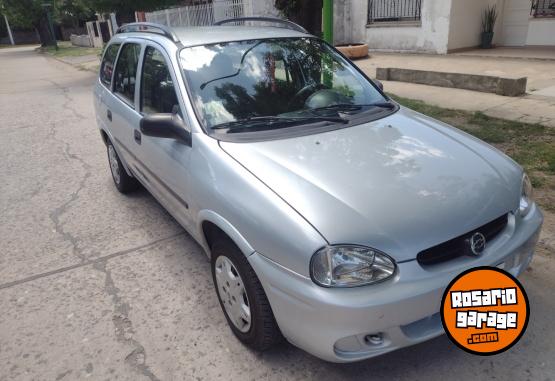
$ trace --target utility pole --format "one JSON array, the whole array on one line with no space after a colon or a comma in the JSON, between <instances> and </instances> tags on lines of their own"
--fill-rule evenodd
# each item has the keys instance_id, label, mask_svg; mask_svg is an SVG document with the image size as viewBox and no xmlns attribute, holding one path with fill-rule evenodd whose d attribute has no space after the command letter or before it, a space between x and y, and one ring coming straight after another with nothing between
<instances>
[{"instance_id":1,"label":"utility pole","mask_svg":"<svg viewBox=\"0 0 555 381\"><path fill-rule=\"evenodd\" d=\"M332 45L333 45L333 0L323 0L323 36L325 41Z\"/></svg>"},{"instance_id":2,"label":"utility pole","mask_svg":"<svg viewBox=\"0 0 555 381\"><path fill-rule=\"evenodd\" d=\"M7 16L4 13L4 19L7 29L9 37L9 38L11 45L15 45L12 33L11 28L9 24Z\"/></svg>"}]
</instances>

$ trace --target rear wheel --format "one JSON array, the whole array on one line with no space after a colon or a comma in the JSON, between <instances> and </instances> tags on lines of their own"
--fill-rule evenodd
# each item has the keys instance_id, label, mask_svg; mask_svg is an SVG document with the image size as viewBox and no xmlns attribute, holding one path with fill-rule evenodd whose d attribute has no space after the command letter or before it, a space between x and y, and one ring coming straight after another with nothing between
<instances>
[{"instance_id":1,"label":"rear wheel","mask_svg":"<svg viewBox=\"0 0 555 381\"><path fill-rule=\"evenodd\" d=\"M120 160L114 147L112 143L109 140L107 143L107 151L110 168L113 180L116 187L118 191L125 194L137 189L139 185L138 181L134 178L128 175Z\"/></svg>"},{"instance_id":2,"label":"rear wheel","mask_svg":"<svg viewBox=\"0 0 555 381\"><path fill-rule=\"evenodd\" d=\"M236 337L247 346L260 351L267 350L282 340L282 336L276 322L268 300L261 284L254 271L241 251L229 239L222 239L215 242L212 246L212 271L214 284L216 288L219 301L228 323Z\"/></svg>"}]
</instances>

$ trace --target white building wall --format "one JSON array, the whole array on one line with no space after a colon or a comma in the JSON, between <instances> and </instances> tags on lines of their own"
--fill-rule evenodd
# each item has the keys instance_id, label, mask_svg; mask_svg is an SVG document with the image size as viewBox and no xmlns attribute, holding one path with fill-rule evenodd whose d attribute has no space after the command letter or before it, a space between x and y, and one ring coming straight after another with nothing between
<instances>
[{"instance_id":1,"label":"white building wall","mask_svg":"<svg viewBox=\"0 0 555 381\"><path fill-rule=\"evenodd\" d=\"M530 17L530 0L452 0L448 50L450 51L458 49L475 47L479 46L481 38L481 20L482 14L487 5L497 4L498 17L494 33L494 44L501 46L512 46L555 45L555 19L546 18L544 19Z\"/></svg>"},{"instance_id":2,"label":"white building wall","mask_svg":"<svg viewBox=\"0 0 555 381\"><path fill-rule=\"evenodd\" d=\"M347 42L352 42L356 43L363 42L367 43L366 29L368 10L368 0L336 0L335 2L339 3L344 1L346 3L350 6L350 14L351 16L350 23L343 27L352 29L348 37L353 41L344 41Z\"/></svg>"},{"instance_id":3,"label":"white building wall","mask_svg":"<svg viewBox=\"0 0 555 381\"><path fill-rule=\"evenodd\" d=\"M352 5L350 1L346 1L336 0L334 3L334 8L333 12L334 16L334 41L335 45L351 43L360 43L363 39L356 41L353 40L353 25L351 15Z\"/></svg>"},{"instance_id":4,"label":"white building wall","mask_svg":"<svg viewBox=\"0 0 555 381\"><path fill-rule=\"evenodd\" d=\"M526 45L534 45L551 46L555 46L555 19L545 18L547 19L531 19L529 23L528 34L527 33Z\"/></svg>"},{"instance_id":5,"label":"white building wall","mask_svg":"<svg viewBox=\"0 0 555 381\"><path fill-rule=\"evenodd\" d=\"M274 0L248 0L251 4L254 16L271 17L279 17L279 10L276 9L274 5Z\"/></svg>"},{"instance_id":6,"label":"white building wall","mask_svg":"<svg viewBox=\"0 0 555 381\"><path fill-rule=\"evenodd\" d=\"M476 47L480 45L482 12L488 4L496 4L499 13L494 36L494 44L504 45L504 22L514 15L504 12L510 2L526 2L526 12L528 12L529 0L422 0L422 12L420 24L391 24L387 25L377 23L367 26L368 8L368 0L334 0L334 44L357 43L368 43L370 49L389 51L406 51L444 54L452 50ZM555 45L555 19L529 19L526 45ZM245 0L252 4L253 16L279 16L279 11L274 8L274 0Z\"/></svg>"},{"instance_id":7,"label":"white building wall","mask_svg":"<svg viewBox=\"0 0 555 381\"><path fill-rule=\"evenodd\" d=\"M351 3L350 16L353 33L350 37L354 42L365 41L371 50L406 51L446 54L448 47L449 23L451 8L451 0L422 0L421 23L401 24L391 23L387 25L378 23L367 25L368 5L368 0L342 0Z\"/></svg>"},{"instance_id":8,"label":"white building wall","mask_svg":"<svg viewBox=\"0 0 555 381\"><path fill-rule=\"evenodd\" d=\"M531 2L528 0L505 0L503 6L503 14L499 21L502 26L500 44L506 46L524 46L526 42L530 20L530 12Z\"/></svg>"}]
</instances>

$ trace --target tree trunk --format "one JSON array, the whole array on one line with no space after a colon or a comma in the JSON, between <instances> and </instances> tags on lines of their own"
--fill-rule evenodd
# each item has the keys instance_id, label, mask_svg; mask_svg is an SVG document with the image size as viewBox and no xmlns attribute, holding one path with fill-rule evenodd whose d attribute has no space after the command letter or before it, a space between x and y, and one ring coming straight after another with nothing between
<instances>
[{"instance_id":1,"label":"tree trunk","mask_svg":"<svg viewBox=\"0 0 555 381\"><path fill-rule=\"evenodd\" d=\"M116 20L119 26L129 23L135 22L135 16L134 11L130 11L129 10L125 11L120 11L116 12Z\"/></svg>"},{"instance_id":2,"label":"tree trunk","mask_svg":"<svg viewBox=\"0 0 555 381\"><path fill-rule=\"evenodd\" d=\"M37 25L36 23L34 26L38 33L40 40L41 44L43 47L50 46L54 45L55 41L53 39L49 30L49 27L46 15L43 15L39 21Z\"/></svg>"},{"instance_id":3,"label":"tree trunk","mask_svg":"<svg viewBox=\"0 0 555 381\"><path fill-rule=\"evenodd\" d=\"M292 0L276 0L275 4L277 8L285 12L287 17L292 21L304 27L309 32L317 36L321 36L322 32L322 12L323 0L296 0L293 7L288 6Z\"/></svg>"},{"instance_id":4,"label":"tree trunk","mask_svg":"<svg viewBox=\"0 0 555 381\"><path fill-rule=\"evenodd\" d=\"M300 13L301 17L304 21L306 29L312 34L319 36L322 34L322 14L323 0L301 0L301 6Z\"/></svg>"}]
</instances>

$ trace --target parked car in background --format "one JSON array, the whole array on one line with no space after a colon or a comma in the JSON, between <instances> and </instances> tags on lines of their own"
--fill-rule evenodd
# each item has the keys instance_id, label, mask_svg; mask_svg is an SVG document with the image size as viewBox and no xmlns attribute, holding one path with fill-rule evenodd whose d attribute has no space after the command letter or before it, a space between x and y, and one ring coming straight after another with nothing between
<instances>
[{"instance_id":1,"label":"parked car in background","mask_svg":"<svg viewBox=\"0 0 555 381\"><path fill-rule=\"evenodd\" d=\"M499 151L457 129L398 105L336 49L291 23L275 20L277 26L227 25L172 30L156 24L131 24L119 29L106 48L94 92L97 121L105 144L116 189L126 194L142 184L204 248L210 259L216 292L229 326L240 341L258 350L268 349L283 337L295 345L323 359L335 362L348 362L368 358L433 338L443 333L439 312L443 290L458 273L476 266L499 266L517 276L529 265L544 217L532 199L532 187L522 168Z\"/></svg>"}]
</instances>

